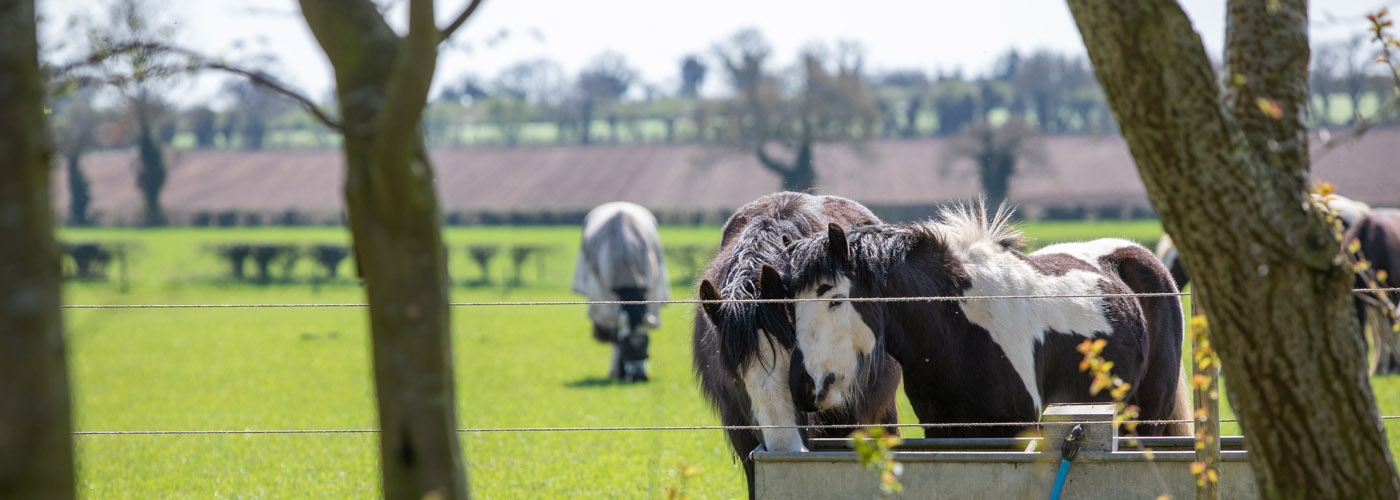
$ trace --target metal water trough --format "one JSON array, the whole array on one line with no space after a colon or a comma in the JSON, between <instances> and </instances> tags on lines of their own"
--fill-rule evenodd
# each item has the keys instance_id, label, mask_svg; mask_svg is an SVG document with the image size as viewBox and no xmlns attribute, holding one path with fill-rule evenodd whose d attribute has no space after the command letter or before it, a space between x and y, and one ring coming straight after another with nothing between
<instances>
[{"instance_id":1,"label":"metal water trough","mask_svg":"<svg viewBox=\"0 0 1400 500\"><path fill-rule=\"evenodd\" d=\"M1113 405L1094 405L1051 405L1042 418L1045 438L908 439L894 451L894 458L902 467L903 492L896 497L939 499L1048 499L1060 465L1060 445L1073 425L1052 422L1083 422L1084 437L1078 454L1071 464L1063 489L1063 499L1153 499L1165 493L1174 499L1196 498L1195 479L1189 465L1196 460L1193 437L1119 438L1113 423ZM817 439L810 452L769 452L759 449L750 454L756 466L756 496L761 499L790 499L799 500L872 498L879 494L877 473L862 469L848 439ZM1258 495L1241 436L1221 438L1220 499L1255 499ZM1153 451L1146 454L1139 446Z\"/></svg>"}]
</instances>

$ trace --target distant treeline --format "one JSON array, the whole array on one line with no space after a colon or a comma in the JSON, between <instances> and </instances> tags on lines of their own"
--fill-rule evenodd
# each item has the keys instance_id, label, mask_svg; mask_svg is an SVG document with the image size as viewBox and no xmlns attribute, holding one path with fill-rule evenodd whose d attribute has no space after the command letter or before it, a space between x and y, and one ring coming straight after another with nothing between
<instances>
[{"instance_id":1,"label":"distant treeline","mask_svg":"<svg viewBox=\"0 0 1400 500\"><path fill-rule=\"evenodd\" d=\"M603 52L576 74L565 74L558 63L544 59L517 62L489 78L471 74L457 76L429 101L421 129L429 147L588 146L598 144L704 144L715 149L754 155L761 167L779 176L781 189L801 191L818 185L815 144L846 144L858 150L869 140L957 137L949 157L971 160L982 190L993 202L1006 199L1019 164L1041 162L1043 135L1116 133L1117 126L1090 67L1084 57L1044 50L1028 53L1008 50L983 74L916 69L868 70L866 52L858 42L807 45L785 66L759 31L748 28L678 61L674 83L646 82L620 52ZM338 221L304 214L166 213L160 198L170 172L168 149L326 148L339 146L339 137L285 96L241 78L228 79L218 100L229 103L218 110L211 104L177 107L164 92L169 82L187 76L174 71L149 81L137 80L104 99L101 88L79 85L76 76L58 80L49 104L56 148L67 172L68 224L115 223L92 211L91 181L82 169L82 154L101 149L138 149L136 183L143 201L141 225L220 225L330 223ZM1319 44L1312 62L1312 125L1322 127L1349 125L1392 101L1391 77L1371 61L1375 50L1363 37L1340 43ZM510 210L455 215L462 224L575 223L582 215ZM1042 209L1034 218L1081 218L1103 213L1133 214L1133 209L1077 208ZM163 66L179 67L184 62L169 53L133 53L127 58L136 72L150 57L163 58ZM686 214L675 221L715 222L714 214ZM336 110L334 103L320 103L321 110Z\"/></svg>"},{"instance_id":2,"label":"distant treeline","mask_svg":"<svg viewBox=\"0 0 1400 500\"><path fill-rule=\"evenodd\" d=\"M603 52L577 75L566 75L558 63L545 59L518 62L490 77L472 74L458 76L432 100L423 127L431 147L475 146L576 145L623 143L700 143L726 141L725 132L752 118L740 104L747 69L723 56L740 43L737 37L680 59L672 84L643 81L621 53ZM1026 54L1012 50L1000 56L988 71L978 74L955 70L932 73L913 68L874 72L865 70L866 54L857 43L843 42L831 47L810 45L791 67L758 67L763 73L789 80L807 64L829 65L832 83L831 104L848 109L824 111L850 120L839 125L843 133L866 138L908 138L955 135L977 122L1009 115L1025 116L1046 134L1113 133L1117 128L1087 61L1083 57L1044 50ZM334 147L339 138L283 97L247 81L234 79L225 86L219 100L231 103L224 111L205 104L182 108L154 96L148 105L158 140L172 147L240 149ZM1359 110L1371 108L1389 95L1391 81L1370 60L1372 48L1361 40L1320 45L1313 60L1313 126L1326 127L1352 124ZM88 103L76 107L70 102L57 105L56 128L79 126L75 121L98 121L91 138L95 149L129 148L139 133L120 105L104 108ZM727 83L719 95L703 95L706 82L718 77ZM80 93L65 100L91 98ZM795 94L802 89L780 89Z\"/></svg>"}]
</instances>

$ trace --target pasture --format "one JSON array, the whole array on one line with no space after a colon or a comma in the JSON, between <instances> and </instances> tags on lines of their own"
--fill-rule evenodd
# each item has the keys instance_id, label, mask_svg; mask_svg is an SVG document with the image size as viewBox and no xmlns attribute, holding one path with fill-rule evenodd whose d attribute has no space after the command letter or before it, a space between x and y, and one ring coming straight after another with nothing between
<instances>
[{"instance_id":1,"label":"pasture","mask_svg":"<svg viewBox=\"0 0 1400 500\"><path fill-rule=\"evenodd\" d=\"M357 308L280 308L266 309L65 310L76 431L304 429L373 429L376 424L364 309ZM592 340L583 306L459 307L452 309L459 426L463 428L716 425L717 420L696 387L690 365L690 306L662 307L662 327L652 333L651 382L620 386L605 378L610 347ZM377 435L365 433L331 434L171 435L84 435L76 437L80 494L92 498L370 498L378 496ZM744 495L743 477L720 430L603 432L468 432L461 435L472 491L479 498L655 498L682 480L677 463L697 466L701 473L684 481L684 491L696 498L738 498ZM322 284L311 278L316 264L303 258L291 277L260 286L227 278L226 264L205 247L223 242L347 243L343 228L135 229L60 229L64 241L132 242L129 290L112 281L68 282L63 293L67 304L358 303L364 301L350 261L340 263L340 279ZM446 228L453 302L580 300L569 291L580 231L576 227ZM1035 245L1113 235L1152 244L1161 232L1155 221L1091 223L1030 223L1023 226ZM497 255L489 284L472 283L480 274L464 247L478 243L552 246L541 267L530 261L518 286L505 286L510 259ZM662 240L667 245L718 245L718 227L663 227ZM1400 415L1400 377L1373 380L1383 415ZM694 294L688 267L671 261L672 297L685 300ZM907 402L901 401L901 422L915 422ZM1400 439L1391 433L1391 449L1400 451Z\"/></svg>"}]
</instances>

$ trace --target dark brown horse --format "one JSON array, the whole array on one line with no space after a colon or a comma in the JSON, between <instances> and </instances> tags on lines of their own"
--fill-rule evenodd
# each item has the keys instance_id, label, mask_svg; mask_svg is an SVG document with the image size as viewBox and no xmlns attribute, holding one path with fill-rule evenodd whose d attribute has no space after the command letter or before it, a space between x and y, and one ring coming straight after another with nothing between
<instances>
[{"instance_id":1,"label":"dark brown horse","mask_svg":"<svg viewBox=\"0 0 1400 500\"><path fill-rule=\"evenodd\" d=\"M818 424L892 424L897 422L896 396L900 371L893 359L877 366L881 371L864 379L865 398L853 404L817 413L801 411L794 406L788 383L791 350L795 342L790 303L728 303L703 305L695 316L693 346L695 369L704 392L715 407L724 425L775 425L783 428L727 431L729 439L745 470L750 498L753 494L753 466L748 454L761 444L772 451L802 451L809 437L845 436L851 429L805 431L790 426ZM760 290L781 289L782 278L773 267L785 262L784 244L824 230L832 222L855 226L881 222L867 208L845 198L784 192L764 196L740 208L724 225L720 249L698 289L701 300L783 298L773 294L760 294Z\"/></svg>"},{"instance_id":2,"label":"dark brown horse","mask_svg":"<svg viewBox=\"0 0 1400 500\"><path fill-rule=\"evenodd\" d=\"M1341 241L1341 251L1348 252L1353 241L1358 242L1360 257L1370 261L1374 270L1386 272L1388 279L1380 286L1391 287L1400 282L1400 227L1400 209L1373 209L1364 203L1334 194L1324 196L1315 194L1312 201L1323 206L1341 225L1344 234ZM1354 300L1356 315L1364 333L1367 326L1371 327L1372 339L1376 354L1370 370L1374 374L1389 374L1400 373L1400 342L1391 329L1393 315L1374 307L1384 305L1374 292L1358 292ZM1163 264L1169 268L1178 288L1185 289L1189 278L1179 253L1168 235L1164 235L1158 244L1156 254ZM1367 277L1359 272L1355 284L1356 288L1371 288ZM1391 300L1389 308L1394 311L1400 294L1387 294Z\"/></svg>"},{"instance_id":3,"label":"dark brown horse","mask_svg":"<svg viewBox=\"0 0 1400 500\"><path fill-rule=\"evenodd\" d=\"M827 233L792 244L787 287L797 299L878 297L1071 295L1075 298L872 302L797 302L795 309L797 340L793 360L793 396L819 408L851 397L861 389L851 385L851 370L881 346L902 365L906 395L923 423L1035 422L1045 404L1109 400L1108 391L1091 394L1092 376L1079 368L1083 356L1075 348L1088 338L1106 341L1100 356L1114 363L1112 373L1131 384L1125 402L1139 406L1142 420L1190 419L1188 389L1180 373L1184 321L1180 304L1174 297L1083 297L1092 295L1176 291L1167 271L1146 248L1119 238L1055 245L1029 255L1017 251L1022 237L1007 224L1007 209L990 218L978 206L944 210L941 221L917 224L868 226L847 231L833 224ZM928 436L949 437L1013 436L1024 426L983 426L928 429ZM1189 434L1188 425L1160 426L1139 426L1142 435Z\"/></svg>"},{"instance_id":4,"label":"dark brown horse","mask_svg":"<svg viewBox=\"0 0 1400 500\"><path fill-rule=\"evenodd\" d=\"M1387 277L1380 285L1384 287L1395 287L1400 281L1400 209L1373 209L1350 226L1342 239L1344 249L1354 242L1359 243L1359 252L1379 275L1382 270ZM1396 308L1400 306L1400 293L1387 293L1388 301L1382 301L1375 292L1361 292L1355 302L1356 313L1364 328L1367 323L1371 324L1378 357L1372 367L1372 372L1378 374L1400 373L1400 352L1397 348L1397 340L1391 328ZM1372 304L1390 308L1391 314L1380 311L1368 311ZM1370 288L1370 284L1358 277L1357 288Z\"/></svg>"}]
</instances>

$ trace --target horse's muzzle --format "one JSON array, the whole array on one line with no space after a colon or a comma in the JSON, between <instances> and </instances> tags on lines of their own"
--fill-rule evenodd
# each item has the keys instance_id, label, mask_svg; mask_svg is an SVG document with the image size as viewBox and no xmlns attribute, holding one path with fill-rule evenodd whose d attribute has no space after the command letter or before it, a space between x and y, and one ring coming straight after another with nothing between
<instances>
[{"instance_id":1,"label":"horse's muzzle","mask_svg":"<svg viewBox=\"0 0 1400 500\"><path fill-rule=\"evenodd\" d=\"M834 373L826 373L819 385L805 367L803 354L800 349L795 349L792 354L789 375L790 388L795 405L798 410L806 412L816 412L824 409L822 404L835 380Z\"/></svg>"}]
</instances>

